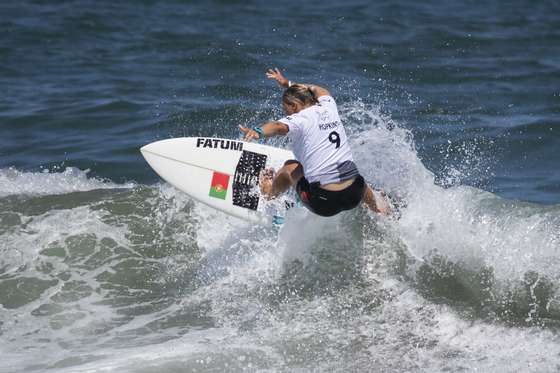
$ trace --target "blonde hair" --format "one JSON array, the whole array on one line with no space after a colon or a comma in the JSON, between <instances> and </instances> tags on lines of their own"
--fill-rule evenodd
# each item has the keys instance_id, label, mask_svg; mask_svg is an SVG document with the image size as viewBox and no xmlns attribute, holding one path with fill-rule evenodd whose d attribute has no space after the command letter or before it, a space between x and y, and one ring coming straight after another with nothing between
<instances>
[{"instance_id":1,"label":"blonde hair","mask_svg":"<svg viewBox=\"0 0 560 373\"><path fill-rule=\"evenodd\" d=\"M284 103L289 103L293 104L297 102L306 106L314 105L318 103L317 99L309 86L302 84L293 84L288 88L284 91L282 99Z\"/></svg>"}]
</instances>

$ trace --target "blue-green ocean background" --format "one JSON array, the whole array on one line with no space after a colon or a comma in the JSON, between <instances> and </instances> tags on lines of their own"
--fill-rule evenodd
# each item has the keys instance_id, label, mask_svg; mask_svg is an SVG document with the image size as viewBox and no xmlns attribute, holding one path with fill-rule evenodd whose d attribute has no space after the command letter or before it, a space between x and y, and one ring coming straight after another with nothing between
<instances>
[{"instance_id":1,"label":"blue-green ocean background","mask_svg":"<svg viewBox=\"0 0 560 373\"><path fill-rule=\"evenodd\" d=\"M27 170L45 166L62 165L91 169L96 176L122 181L154 182L156 178L137 153L140 146L155 139L181 135L214 135L236 137L237 123L257 124L260 119L270 118L278 103L274 85L264 79L264 71L271 66L281 67L292 80L321 83L331 89L340 102L349 102L359 99L380 104L394 118L413 131L420 158L435 174L463 160L465 149L471 148L488 161L488 169L469 180L506 197L548 203L560 202L560 181L556 151L559 146L560 74L559 5L553 1L533 3L524 1L504 2L344 2L269 4L265 2L150 2L4 2L1 9L2 137L0 166Z\"/></svg>"},{"instance_id":2,"label":"blue-green ocean background","mask_svg":"<svg viewBox=\"0 0 560 373\"><path fill-rule=\"evenodd\" d=\"M560 8L558 1L324 1L320 2L210 1L21 1L0 3L0 349L0 371L453 371L559 371L560 342L556 333L560 317ZM330 222L306 220L307 232L256 230L199 205L161 181L140 156L139 147L156 140L181 136L240 137L237 124L254 125L279 116L281 91L264 74L267 68L280 67L291 80L326 85L336 98L356 150L357 164L372 181L405 200L401 222L388 222L359 211ZM319 232L339 232L328 240ZM310 236L295 243L289 236Z\"/></svg>"}]
</instances>

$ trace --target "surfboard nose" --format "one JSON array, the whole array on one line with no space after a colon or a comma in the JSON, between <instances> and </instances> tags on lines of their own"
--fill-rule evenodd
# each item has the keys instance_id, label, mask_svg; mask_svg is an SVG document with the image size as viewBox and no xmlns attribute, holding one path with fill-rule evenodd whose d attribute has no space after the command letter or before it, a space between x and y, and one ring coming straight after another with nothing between
<instances>
[{"instance_id":1,"label":"surfboard nose","mask_svg":"<svg viewBox=\"0 0 560 373\"><path fill-rule=\"evenodd\" d=\"M161 143L162 140L154 142L145 145L140 148L140 152L144 155L146 153L157 153L157 151L159 143Z\"/></svg>"},{"instance_id":2,"label":"surfboard nose","mask_svg":"<svg viewBox=\"0 0 560 373\"><path fill-rule=\"evenodd\" d=\"M145 159L145 153L149 151L150 147L148 146L151 144L148 144L143 146L139 149L141 153L144 157Z\"/></svg>"},{"instance_id":3,"label":"surfboard nose","mask_svg":"<svg viewBox=\"0 0 560 373\"><path fill-rule=\"evenodd\" d=\"M145 160L147 161L149 157L150 153L151 155L150 149L151 149L149 145L146 145L140 148L140 152Z\"/></svg>"},{"instance_id":4,"label":"surfboard nose","mask_svg":"<svg viewBox=\"0 0 560 373\"><path fill-rule=\"evenodd\" d=\"M141 153L145 159L151 155L160 155L169 153L170 149L173 149L172 145L174 139L166 139L164 140L159 140L145 145L140 148Z\"/></svg>"}]
</instances>

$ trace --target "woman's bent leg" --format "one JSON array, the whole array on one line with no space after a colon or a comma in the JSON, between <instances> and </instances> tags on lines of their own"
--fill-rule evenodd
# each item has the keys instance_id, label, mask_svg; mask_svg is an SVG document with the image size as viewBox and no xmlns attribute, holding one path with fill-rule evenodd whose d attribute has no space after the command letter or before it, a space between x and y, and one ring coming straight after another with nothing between
<instances>
[{"instance_id":1,"label":"woman's bent leg","mask_svg":"<svg viewBox=\"0 0 560 373\"><path fill-rule=\"evenodd\" d=\"M260 181L261 191L267 199L273 198L283 193L298 182L303 176L303 168L300 162L294 161L287 161L282 168L280 168L276 174L272 176L270 173L263 173Z\"/></svg>"}]
</instances>

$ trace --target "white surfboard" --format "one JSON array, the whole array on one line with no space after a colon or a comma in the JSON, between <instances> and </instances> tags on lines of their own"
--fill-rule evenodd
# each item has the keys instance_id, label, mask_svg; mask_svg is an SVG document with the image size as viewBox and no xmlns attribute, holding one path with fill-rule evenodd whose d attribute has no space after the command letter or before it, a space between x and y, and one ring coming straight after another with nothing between
<instances>
[{"instance_id":1,"label":"white surfboard","mask_svg":"<svg viewBox=\"0 0 560 373\"><path fill-rule=\"evenodd\" d=\"M260 170L271 167L277 170L289 159L295 159L291 151L264 145L227 139L198 137L187 137L163 140L151 143L140 149L143 156L158 175L178 189L195 199L216 209L245 220L261 224L271 224L279 212L288 208L290 201L281 199L267 202L260 194L258 182Z\"/></svg>"}]
</instances>

